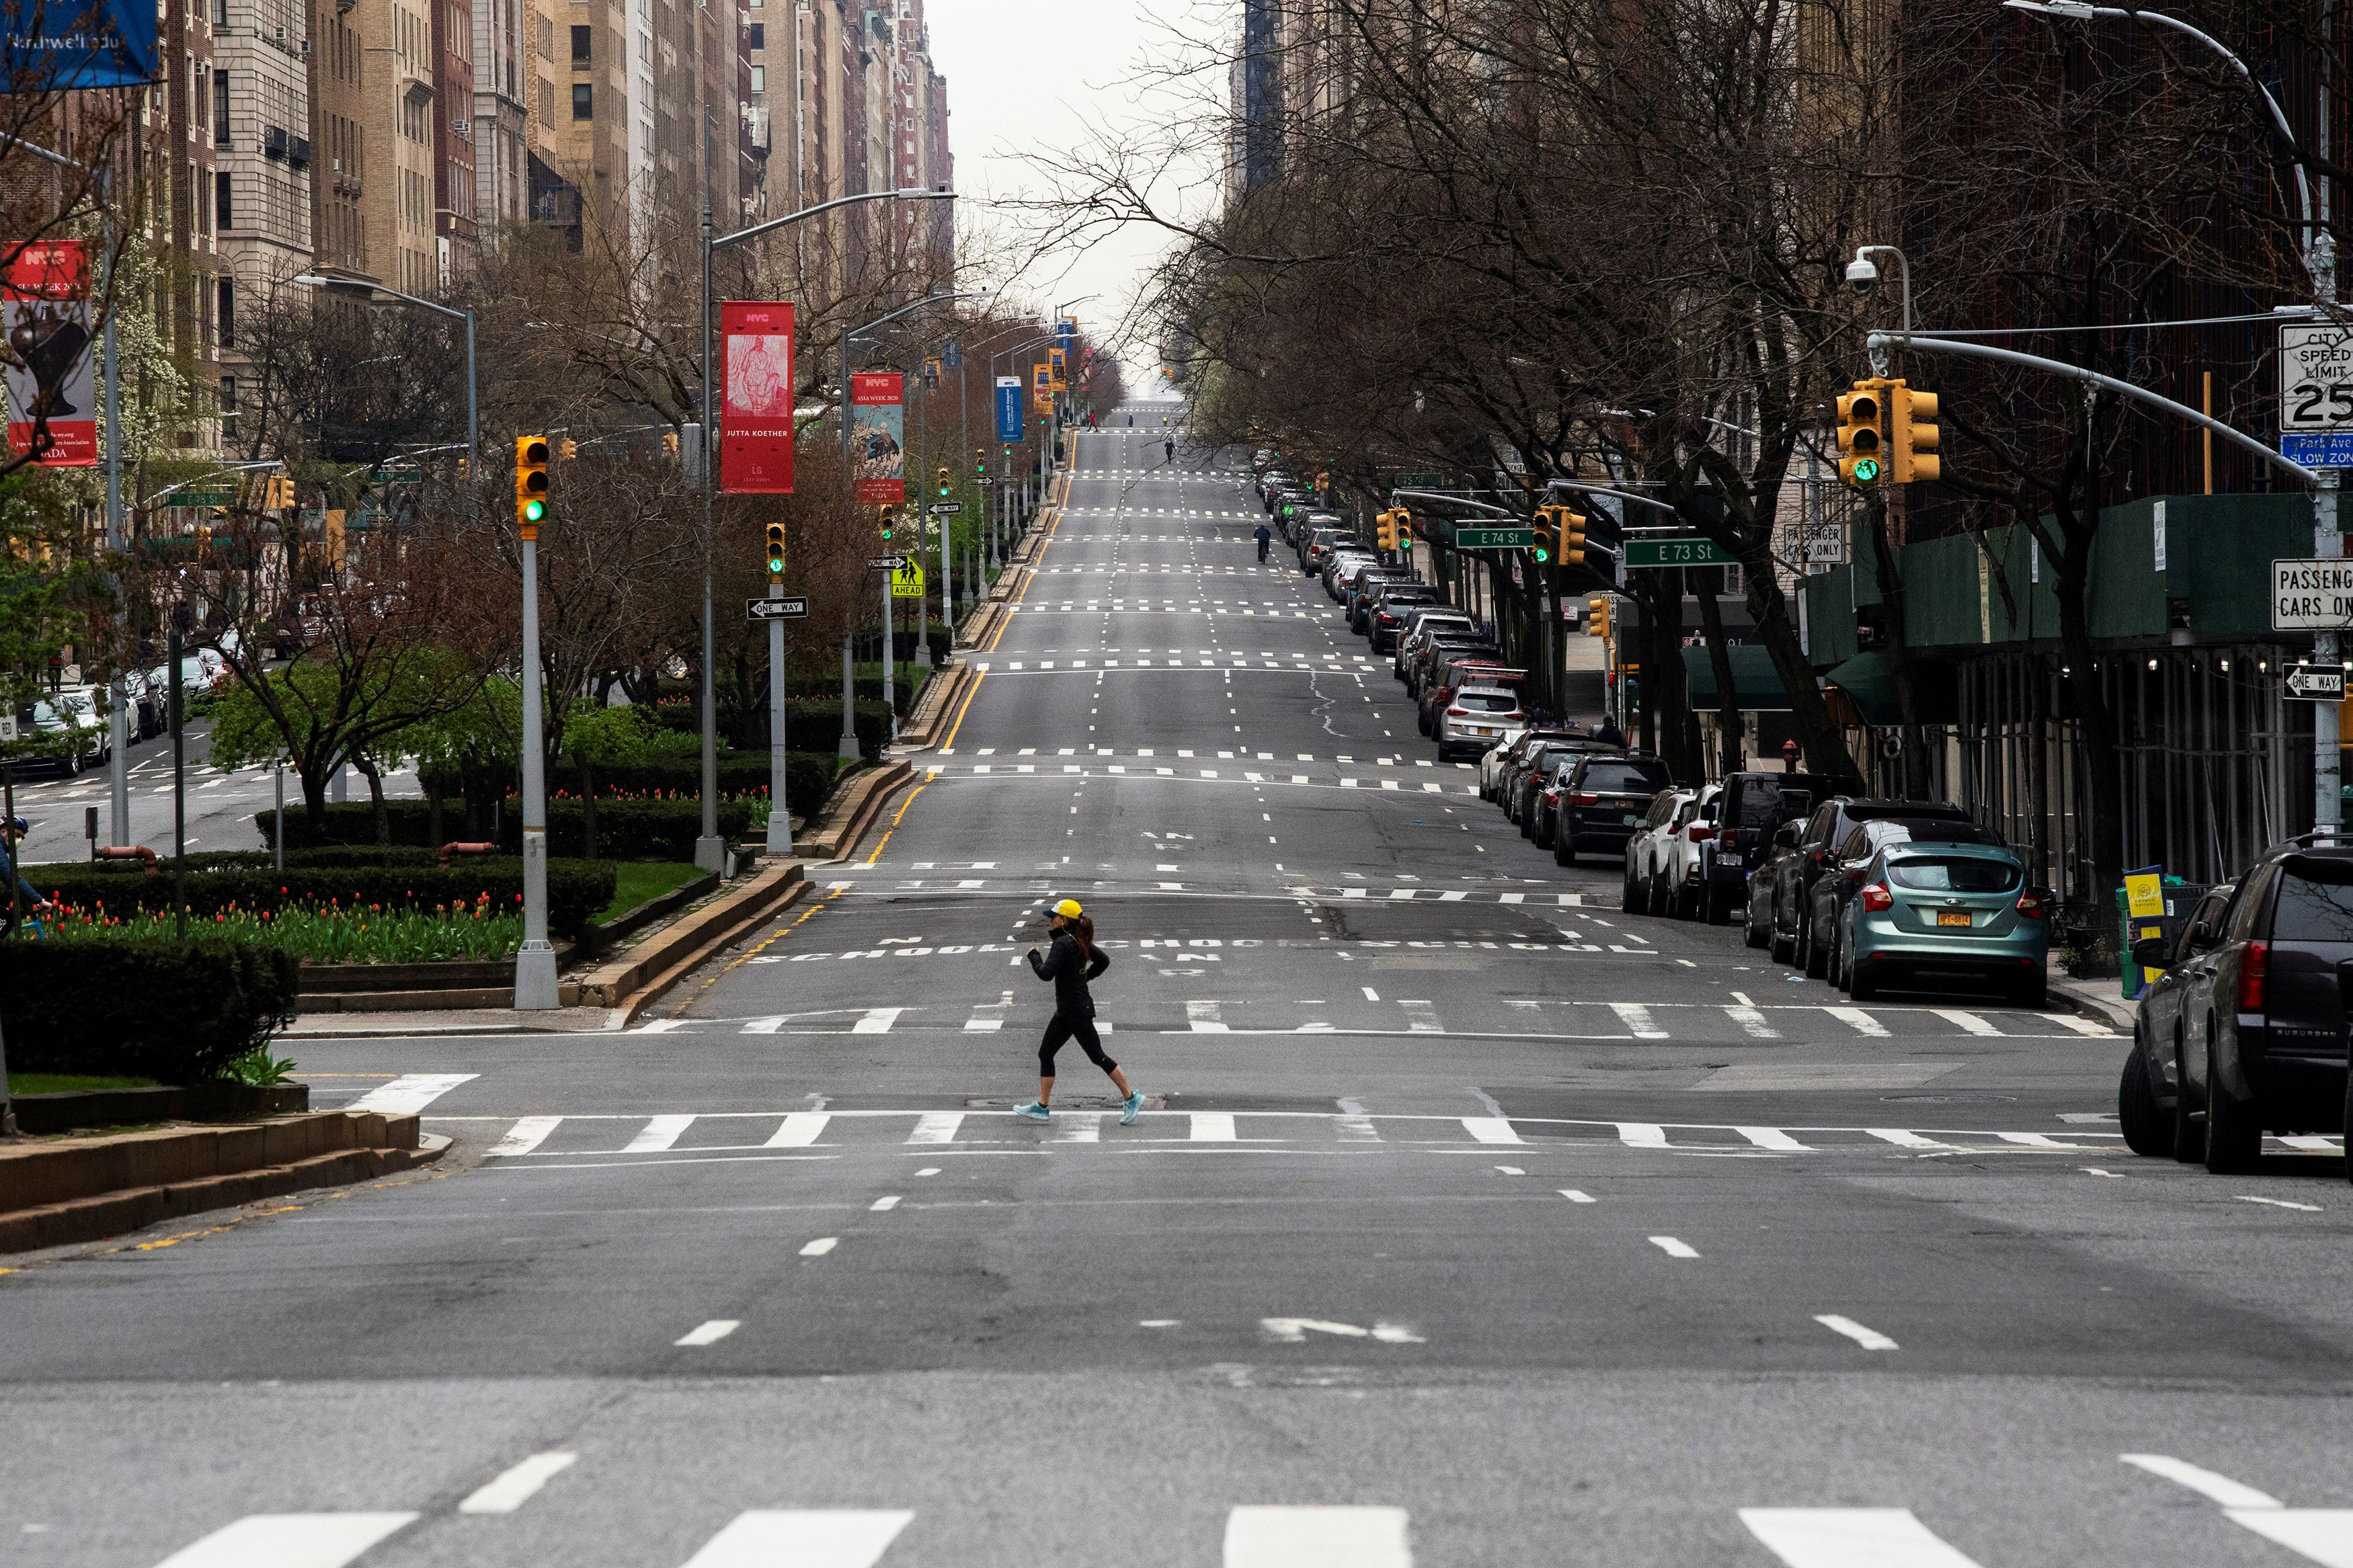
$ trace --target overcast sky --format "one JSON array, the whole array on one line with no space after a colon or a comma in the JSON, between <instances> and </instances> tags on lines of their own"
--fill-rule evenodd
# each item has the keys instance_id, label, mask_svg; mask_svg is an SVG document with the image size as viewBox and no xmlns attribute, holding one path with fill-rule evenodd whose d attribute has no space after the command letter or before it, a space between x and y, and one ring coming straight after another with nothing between
<instances>
[{"instance_id":1,"label":"overcast sky","mask_svg":"<svg viewBox=\"0 0 2353 1568\"><path fill-rule=\"evenodd\" d=\"M1166 62L1177 53L1177 39L1155 19L1181 16L1187 34L1210 35L1235 7L1225 0L926 0L934 67L948 78L950 136L965 222L987 221L976 197L1041 194L1041 181L1028 156L1065 151L1092 140L1092 127L1107 122L1140 136L1158 136L1178 121L1200 122L1199 106L1184 93L1140 85L1134 79L1147 60ZM1134 226L1092 246L1082 254L1057 256L1028 269L1023 289L1042 310L1072 295L1100 296L1073 309L1092 332L1107 337L1134 300L1141 277L1169 243L1160 231ZM1198 163L1155 195L1174 208L1187 202L1177 183L1191 184L1189 203L1197 211L1207 199L1211 171ZM1132 392L1157 389L1156 357L1148 343L1124 352Z\"/></svg>"}]
</instances>

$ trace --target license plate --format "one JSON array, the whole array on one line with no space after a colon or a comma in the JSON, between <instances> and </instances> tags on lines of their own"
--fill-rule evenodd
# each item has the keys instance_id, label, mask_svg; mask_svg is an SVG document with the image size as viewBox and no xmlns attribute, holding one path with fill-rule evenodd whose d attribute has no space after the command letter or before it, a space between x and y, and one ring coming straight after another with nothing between
<instances>
[{"instance_id":1,"label":"license plate","mask_svg":"<svg viewBox=\"0 0 2353 1568\"><path fill-rule=\"evenodd\" d=\"M1936 921L1938 927L1969 927L1973 924L1971 915L1965 911L1938 911Z\"/></svg>"},{"instance_id":2,"label":"license plate","mask_svg":"<svg viewBox=\"0 0 2353 1568\"><path fill-rule=\"evenodd\" d=\"M1489 736L1497 732L1494 729L1487 727L1481 727L1477 730L1477 733L1482 736Z\"/></svg>"}]
</instances>

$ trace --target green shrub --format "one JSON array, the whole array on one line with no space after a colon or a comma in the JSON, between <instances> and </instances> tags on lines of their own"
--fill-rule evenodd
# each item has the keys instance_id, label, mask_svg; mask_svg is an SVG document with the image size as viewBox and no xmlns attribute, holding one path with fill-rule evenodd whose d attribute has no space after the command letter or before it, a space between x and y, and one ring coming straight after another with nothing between
<instances>
[{"instance_id":1,"label":"green shrub","mask_svg":"<svg viewBox=\"0 0 2353 1568\"><path fill-rule=\"evenodd\" d=\"M261 866L189 871L185 878L187 908L193 920L235 910L253 913L290 908L379 908L427 910L473 904L485 896L501 911L519 903L522 869L519 857L462 857L445 868L433 864L321 866L289 865L281 873ZM26 866L26 879L44 895L94 915L100 909L115 915L173 910L173 879L168 867L153 877L111 866L100 869L71 862ZM611 899L616 873L609 862L551 858L548 873L550 930L562 936L577 936Z\"/></svg>"},{"instance_id":2,"label":"green shrub","mask_svg":"<svg viewBox=\"0 0 2353 1568\"><path fill-rule=\"evenodd\" d=\"M787 750L792 752L837 753L841 725L839 693L830 698L787 698L786 723ZM856 702L852 720L862 759L869 762L879 760L891 737L891 710L880 700Z\"/></svg>"},{"instance_id":3,"label":"green shrub","mask_svg":"<svg viewBox=\"0 0 2353 1568\"><path fill-rule=\"evenodd\" d=\"M293 955L250 943L200 938L183 942L156 939L117 942L0 942L0 1019L12 1070L144 1077L173 1085L206 1081L268 1043L273 1031L295 1016L299 966Z\"/></svg>"},{"instance_id":4,"label":"green shrub","mask_svg":"<svg viewBox=\"0 0 2353 1568\"><path fill-rule=\"evenodd\" d=\"M596 766L590 775L599 799L600 837L607 799L639 795L699 797L702 774L699 757ZM786 756L786 799L792 812L807 816L819 807L830 793L839 765L833 747L813 752L789 751ZM765 798L770 785L770 752L763 748L723 751L716 760L721 797ZM579 781L577 767L566 758L551 779L551 798L568 798L577 795Z\"/></svg>"},{"instance_id":5,"label":"green shrub","mask_svg":"<svg viewBox=\"0 0 2353 1568\"><path fill-rule=\"evenodd\" d=\"M702 820L699 798L637 800L600 798L596 807L598 856L618 859L691 859ZM375 831L371 807L364 802L328 805L319 845L367 846ZM581 802L576 797L556 797L548 802L548 835L551 856L577 857L585 850ZM426 802L401 799L385 803L391 836L396 845L425 845L429 838L430 817ZM723 799L718 805L719 830L723 838L738 839L748 831L753 814L749 801ZM289 808L287 829L290 859L297 844L308 850L313 844L307 816ZM521 855L520 804L510 798L503 820L503 846L512 855ZM265 842L271 836L273 812L258 813L254 819ZM463 831L445 817L445 831Z\"/></svg>"}]
</instances>

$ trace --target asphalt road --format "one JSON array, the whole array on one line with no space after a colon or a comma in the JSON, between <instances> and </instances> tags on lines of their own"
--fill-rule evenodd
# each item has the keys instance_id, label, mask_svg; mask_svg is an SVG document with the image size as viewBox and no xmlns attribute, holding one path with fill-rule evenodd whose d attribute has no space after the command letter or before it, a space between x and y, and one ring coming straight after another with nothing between
<instances>
[{"instance_id":1,"label":"asphalt road","mask_svg":"<svg viewBox=\"0 0 2353 1568\"><path fill-rule=\"evenodd\" d=\"M1943 995L1856 1006L1741 947L1736 931L1620 915L1606 868L1557 869L1430 752L1385 665L1368 665L1311 579L1253 561L1254 497L1198 455L1161 462L1156 408L1136 425L1082 437L1072 501L960 720L887 835L628 1035L306 1042L300 1061L322 1101L418 1106L461 1146L438 1171L47 1258L0 1279L0 1560L96 1568L465 1564L1400 1568L1404 1563L1907 1568L2353 1563L2348 1202L2340 1159L2277 1150L2261 1175L2227 1179L2123 1152L2110 1114L2126 1042L2078 1019ZM1050 995L1022 963L1046 902L1085 902L1114 965L1096 988L1113 1051L1150 1100L1133 1127L1076 1047L1065 1048L1051 1125L1018 1121Z\"/></svg>"}]
</instances>

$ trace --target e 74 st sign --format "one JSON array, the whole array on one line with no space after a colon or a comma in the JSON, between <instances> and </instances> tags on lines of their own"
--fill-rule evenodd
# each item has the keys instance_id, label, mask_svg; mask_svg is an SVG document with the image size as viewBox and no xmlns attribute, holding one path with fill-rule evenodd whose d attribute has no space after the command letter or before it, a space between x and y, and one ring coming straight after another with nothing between
<instances>
[{"instance_id":1,"label":"e 74 st sign","mask_svg":"<svg viewBox=\"0 0 2353 1568\"><path fill-rule=\"evenodd\" d=\"M2337 630L2353 628L2353 560L2274 560L2272 624L2274 630Z\"/></svg>"}]
</instances>

